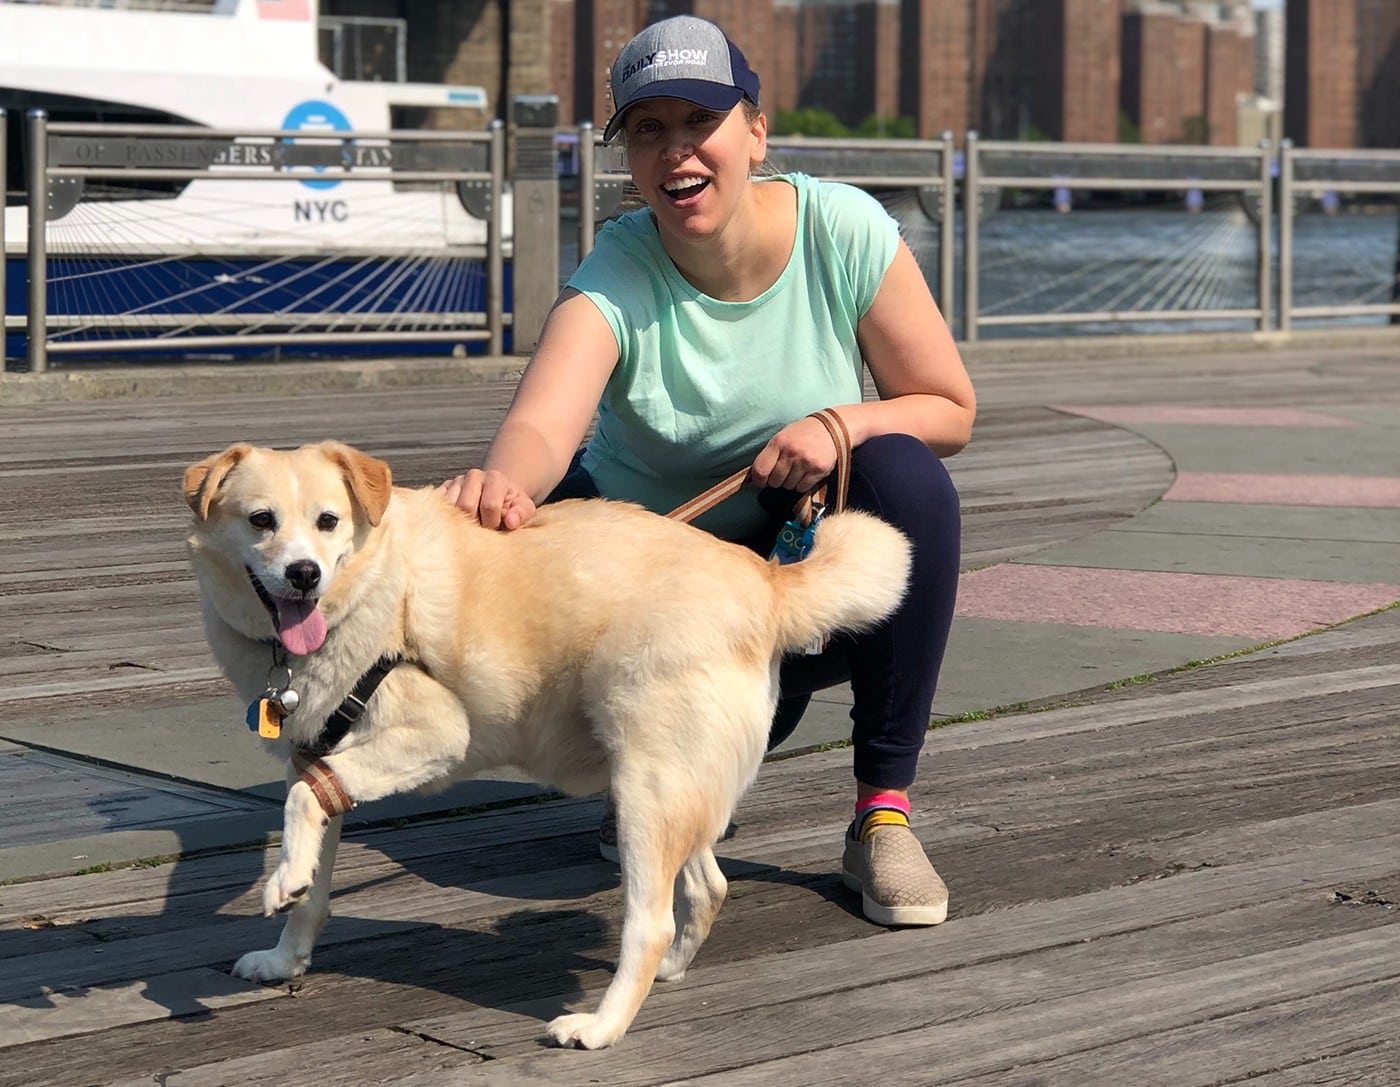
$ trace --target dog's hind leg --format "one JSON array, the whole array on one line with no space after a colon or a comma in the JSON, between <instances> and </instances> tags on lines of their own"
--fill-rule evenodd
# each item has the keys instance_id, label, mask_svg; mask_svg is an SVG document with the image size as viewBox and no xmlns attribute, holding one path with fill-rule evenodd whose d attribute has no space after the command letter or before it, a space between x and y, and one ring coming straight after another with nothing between
<instances>
[{"instance_id":1,"label":"dog's hind leg","mask_svg":"<svg viewBox=\"0 0 1400 1087\"><path fill-rule=\"evenodd\" d=\"M309 966L315 941L330 915L329 895L335 857L340 837L342 816L328 818L317 847L318 859L309 885L290 898L287 919L276 947L247 953L236 962L232 972L236 976L259 982L285 980L302 975ZM271 899L275 873L265 894L265 904ZM284 860L279 862L278 873L284 868L287 839L284 835Z\"/></svg>"},{"instance_id":2,"label":"dog's hind leg","mask_svg":"<svg viewBox=\"0 0 1400 1087\"><path fill-rule=\"evenodd\" d=\"M727 893L727 882L716 861L712 849L707 846L693 854L685 863L676 879L675 891L676 935L658 970L657 980L673 981L682 979L692 959L707 936Z\"/></svg>"},{"instance_id":3,"label":"dog's hind leg","mask_svg":"<svg viewBox=\"0 0 1400 1087\"><path fill-rule=\"evenodd\" d=\"M619 845L623 883L624 909L620 954L615 975L595 1013L566 1014L555 1019L547 1027L550 1038L561 1046L594 1049L610 1046L622 1037L646 997L676 932L673 911L673 888L684 857L693 847L693 842L653 827L634 831L628 825L624 801L619 806Z\"/></svg>"}]
</instances>

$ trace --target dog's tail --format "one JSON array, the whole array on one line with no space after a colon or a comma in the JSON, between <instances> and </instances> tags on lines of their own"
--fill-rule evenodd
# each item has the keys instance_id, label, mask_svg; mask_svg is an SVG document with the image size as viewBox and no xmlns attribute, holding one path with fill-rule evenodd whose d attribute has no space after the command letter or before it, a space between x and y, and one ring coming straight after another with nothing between
<instances>
[{"instance_id":1,"label":"dog's tail","mask_svg":"<svg viewBox=\"0 0 1400 1087\"><path fill-rule=\"evenodd\" d=\"M872 515L852 510L825 517L817 527L813 549L804 560L776 568L774 578L780 647L792 651L823 641L835 632L865 629L878 623L894 611L905 594L913 547L899 530Z\"/></svg>"}]
</instances>

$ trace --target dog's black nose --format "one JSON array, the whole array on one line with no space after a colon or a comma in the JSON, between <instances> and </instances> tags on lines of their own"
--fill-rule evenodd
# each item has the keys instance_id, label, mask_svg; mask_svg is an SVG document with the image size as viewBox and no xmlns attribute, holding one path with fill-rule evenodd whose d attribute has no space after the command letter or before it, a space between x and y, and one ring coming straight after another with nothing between
<instances>
[{"instance_id":1,"label":"dog's black nose","mask_svg":"<svg viewBox=\"0 0 1400 1087\"><path fill-rule=\"evenodd\" d=\"M308 592L318 585L321 574L320 567L316 562L309 560L298 560L288 565L284 572L287 582L294 588L303 592Z\"/></svg>"}]
</instances>

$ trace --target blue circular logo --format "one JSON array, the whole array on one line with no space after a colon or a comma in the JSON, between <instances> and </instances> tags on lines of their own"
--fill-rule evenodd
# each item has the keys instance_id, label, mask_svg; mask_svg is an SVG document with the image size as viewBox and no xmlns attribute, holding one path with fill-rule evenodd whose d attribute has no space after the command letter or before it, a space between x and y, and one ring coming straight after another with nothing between
<instances>
[{"instance_id":1,"label":"blue circular logo","mask_svg":"<svg viewBox=\"0 0 1400 1087\"><path fill-rule=\"evenodd\" d=\"M281 129L314 132L341 132L350 131L352 127L347 117L335 106L320 100L307 100L293 107L282 122ZM310 188L323 190L332 188L340 184L340 180L326 180L322 181L302 180L302 184ZM318 172L322 172L326 167L313 167Z\"/></svg>"}]
</instances>

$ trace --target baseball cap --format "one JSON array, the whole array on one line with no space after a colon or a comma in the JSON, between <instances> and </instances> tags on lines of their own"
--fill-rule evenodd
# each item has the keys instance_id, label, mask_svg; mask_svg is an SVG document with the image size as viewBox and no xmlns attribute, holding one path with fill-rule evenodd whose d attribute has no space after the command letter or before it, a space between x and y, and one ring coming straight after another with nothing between
<instances>
[{"instance_id":1,"label":"baseball cap","mask_svg":"<svg viewBox=\"0 0 1400 1087\"><path fill-rule=\"evenodd\" d=\"M604 130L604 140L612 141L621 127L625 112L640 101L661 97L678 98L715 111L728 111L745 98L757 107L760 79L749 67L744 55L715 24L697 17L682 15L663 20L644 29L623 48L609 74L615 111Z\"/></svg>"}]
</instances>

